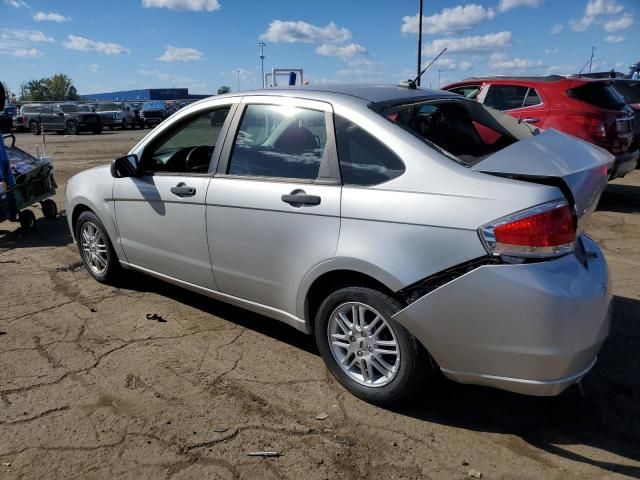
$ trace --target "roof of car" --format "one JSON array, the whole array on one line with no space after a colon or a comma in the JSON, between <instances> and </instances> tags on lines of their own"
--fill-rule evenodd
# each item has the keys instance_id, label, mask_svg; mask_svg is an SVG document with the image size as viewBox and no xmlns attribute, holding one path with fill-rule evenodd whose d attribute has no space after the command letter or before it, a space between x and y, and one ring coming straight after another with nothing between
<instances>
[{"instance_id":1,"label":"roof of car","mask_svg":"<svg viewBox=\"0 0 640 480\"><path fill-rule=\"evenodd\" d=\"M480 81L491 80L501 80L524 81L532 81L546 83L550 83L565 80L566 77L560 75L518 76L503 76L495 75L497 76L474 77L470 77L466 79L456 83L471 81L475 81L482 80Z\"/></svg>"},{"instance_id":2,"label":"roof of car","mask_svg":"<svg viewBox=\"0 0 640 480\"><path fill-rule=\"evenodd\" d=\"M278 87L260 90L240 92L235 92L229 96L248 95L279 95L296 96L302 94L313 96L322 97L328 95L345 95L362 99L375 103L396 100L420 98L438 98L454 96L454 94L440 90L424 89L420 88L414 89L402 85L384 84L328 84L326 85L316 85L284 87Z\"/></svg>"}]
</instances>

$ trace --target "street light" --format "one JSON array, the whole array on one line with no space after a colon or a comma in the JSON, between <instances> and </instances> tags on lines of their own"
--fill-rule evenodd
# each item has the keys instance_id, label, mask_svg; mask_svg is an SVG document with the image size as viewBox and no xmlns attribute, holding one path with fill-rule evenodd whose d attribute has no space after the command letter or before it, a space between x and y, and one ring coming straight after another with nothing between
<instances>
[{"instance_id":1,"label":"street light","mask_svg":"<svg viewBox=\"0 0 640 480\"><path fill-rule=\"evenodd\" d=\"M422 36L423 14L423 0L419 0L419 13L418 42L418 48L417 71L417 86L421 86L420 74L422 69L421 66L422 44Z\"/></svg>"},{"instance_id":2,"label":"street light","mask_svg":"<svg viewBox=\"0 0 640 480\"><path fill-rule=\"evenodd\" d=\"M237 90L240 91L240 76L241 70L239 69L237 69Z\"/></svg>"},{"instance_id":3,"label":"street light","mask_svg":"<svg viewBox=\"0 0 640 480\"><path fill-rule=\"evenodd\" d=\"M261 69L262 87L264 90L265 86L264 63L265 56L264 53L264 47L267 45L263 42L261 42L257 45L260 47L261 51L260 57L259 57L261 61Z\"/></svg>"}]
</instances>

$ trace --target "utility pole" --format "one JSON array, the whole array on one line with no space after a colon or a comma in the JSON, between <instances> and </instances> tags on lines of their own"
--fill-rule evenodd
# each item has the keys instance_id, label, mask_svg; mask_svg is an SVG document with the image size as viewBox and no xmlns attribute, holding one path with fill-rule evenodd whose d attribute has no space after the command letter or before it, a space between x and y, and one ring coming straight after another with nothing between
<instances>
[{"instance_id":1,"label":"utility pole","mask_svg":"<svg viewBox=\"0 0 640 480\"><path fill-rule=\"evenodd\" d=\"M237 91L240 91L240 76L241 70L239 69L235 72L237 72Z\"/></svg>"},{"instance_id":2,"label":"utility pole","mask_svg":"<svg viewBox=\"0 0 640 480\"><path fill-rule=\"evenodd\" d=\"M596 48L597 47L593 46L591 48L591 55L589 63L589 73L593 72L592 71L592 63L595 53Z\"/></svg>"},{"instance_id":3,"label":"utility pole","mask_svg":"<svg viewBox=\"0 0 640 480\"><path fill-rule=\"evenodd\" d=\"M438 89L440 89L441 83L441 71L443 70L439 69L438 70Z\"/></svg>"},{"instance_id":4,"label":"utility pole","mask_svg":"<svg viewBox=\"0 0 640 480\"><path fill-rule=\"evenodd\" d=\"M423 0L419 0L419 11L418 18L419 22L418 33L418 48L417 71L417 75L418 77L417 82L417 86L421 86L421 80L419 76L422 70L421 66L422 44L422 37L423 15Z\"/></svg>"},{"instance_id":5,"label":"utility pole","mask_svg":"<svg viewBox=\"0 0 640 480\"><path fill-rule=\"evenodd\" d=\"M265 56L264 53L264 47L267 45L263 42L261 42L257 45L259 46L261 50L260 57L259 57L261 61L261 69L262 87L264 90L265 86L264 63Z\"/></svg>"}]
</instances>

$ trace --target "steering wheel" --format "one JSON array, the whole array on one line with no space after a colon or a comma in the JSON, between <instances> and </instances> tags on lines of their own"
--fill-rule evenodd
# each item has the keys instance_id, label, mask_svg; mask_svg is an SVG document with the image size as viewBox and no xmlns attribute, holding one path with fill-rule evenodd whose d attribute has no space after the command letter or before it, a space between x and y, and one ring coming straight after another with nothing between
<instances>
[{"instance_id":1,"label":"steering wheel","mask_svg":"<svg viewBox=\"0 0 640 480\"><path fill-rule=\"evenodd\" d=\"M205 145L193 147L189 152L185 160L185 167L187 172L205 173L208 168L211 155L211 147ZM206 154L209 160L206 164L201 163L197 164L198 158L198 153L202 152ZM203 167L207 167L204 172L201 171Z\"/></svg>"}]
</instances>

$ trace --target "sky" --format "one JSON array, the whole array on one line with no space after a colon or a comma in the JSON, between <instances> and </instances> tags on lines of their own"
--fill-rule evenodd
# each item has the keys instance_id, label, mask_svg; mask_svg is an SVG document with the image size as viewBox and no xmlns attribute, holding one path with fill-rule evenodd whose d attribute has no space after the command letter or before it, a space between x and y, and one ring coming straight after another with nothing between
<instances>
[{"instance_id":1,"label":"sky","mask_svg":"<svg viewBox=\"0 0 640 480\"><path fill-rule=\"evenodd\" d=\"M265 68L304 68L304 79L312 84L364 82L397 82L415 76L417 58L418 0L271 0L267 1L229 0L0 0L0 78L16 93L23 82L62 73L71 77L80 94L147 88L186 87L192 93L215 93L221 85L243 90L261 86L259 42L264 42ZM521 74L576 73L587 63L594 47L593 71L615 69L626 73L630 63L640 60L640 0L424 0L423 25L423 62L428 62L446 46L448 51L424 76L422 85L435 87L468 77L489 74Z\"/></svg>"}]
</instances>

